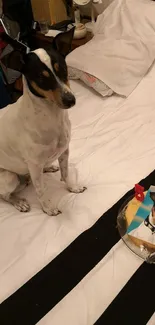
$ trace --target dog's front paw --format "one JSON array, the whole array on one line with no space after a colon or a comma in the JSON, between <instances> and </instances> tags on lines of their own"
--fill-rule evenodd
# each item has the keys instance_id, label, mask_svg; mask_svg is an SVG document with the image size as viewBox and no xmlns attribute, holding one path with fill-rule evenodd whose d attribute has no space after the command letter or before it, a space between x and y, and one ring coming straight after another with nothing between
<instances>
[{"instance_id":1,"label":"dog's front paw","mask_svg":"<svg viewBox=\"0 0 155 325\"><path fill-rule=\"evenodd\" d=\"M56 208L54 209L53 207L53 209L49 207L50 208L45 208L44 206L43 210L47 215L52 216L56 216L62 213L61 212L61 211Z\"/></svg>"},{"instance_id":2,"label":"dog's front paw","mask_svg":"<svg viewBox=\"0 0 155 325\"><path fill-rule=\"evenodd\" d=\"M69 192L78 194L79 193L83 193L87 188L84 186L82 186L80 181L79 180L78 176L78 172L76 168L75 167L71 167L73 168L70 168L67 178L65 180L66 186Z\"/></svg>"},{"instance_id":3,"label":"dog's front paw","mask_svg":"<svg viewBox=\"0 0 155 325\"><path fill-rule=\"evenodd\" d=\"M39 199L39 201L41 205L42 209L47 215L52 216L56 216L60 214L62 212L57 208L56 204L53 203L52 199L50 199L46 197L47 198L43 197Z\"/></svg>"},{"instance_id":4,"label":"dog's front paw","mask_svg":"<svg viewBox=\"0 0 155 325\"><path fill-rule=\"evenodd\" d=\"M87 188L83 186L79 186L78 185L74 186L68 186L67 188L69 192L79 194L79 193L83 193Z\"/></svg>"},{"instance_id":5,"label":"dog's front paw","mask_svg":"<svg viewBox=\"0 0 155 325\"><path fill-rule=\"evenodd\" d=\"M59 167L54 165L53 165L49 167L45 167L43 171L45 173L57 173L55 172L59 171Z\"/></svg>"}]
</instances>

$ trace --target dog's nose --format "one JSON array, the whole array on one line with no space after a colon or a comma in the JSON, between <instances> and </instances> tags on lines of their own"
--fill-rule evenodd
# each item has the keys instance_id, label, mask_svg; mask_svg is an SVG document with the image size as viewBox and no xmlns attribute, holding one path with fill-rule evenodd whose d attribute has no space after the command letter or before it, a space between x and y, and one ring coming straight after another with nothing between
<instances>
[{"instance_id":1,"label":"dog's nose","mask_svg":"<svg viewBox=\"0 0 155 325\"><path fill-rule=\"evenodd\" d=\"M64 106L64 107L69 108L70 108L74 106L76 102L75 96L71 93L67 92L68 93L63 94L62 98L62 102Z\"/></svg>"}]
</instances>

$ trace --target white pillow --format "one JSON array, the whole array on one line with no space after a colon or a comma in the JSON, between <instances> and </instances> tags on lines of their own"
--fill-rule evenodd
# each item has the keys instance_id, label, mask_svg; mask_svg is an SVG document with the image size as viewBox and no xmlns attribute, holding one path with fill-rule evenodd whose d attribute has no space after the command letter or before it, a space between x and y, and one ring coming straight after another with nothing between
<instances>
[{"instance_id":1,"label":"white pillow","mask_svg":"<svg viewBox=\"0 0 155 325\"><path fill-rule=\"evenodd\" d=\"M91 88L92 88L97 92L104 97L106 96L110 96L114 93L113 92L105 83L93 76L89 74L79 70L75 68L69 67L68 69L69 79L78 79L85 83L85 84Z\"/></svg>"},{"instance_id":2,"label":"white pillow","mask_svg":"<svg viewBox=\"0 0 155 325\"><path fill-rule=\"evenodd\" d=\"M115 0L108 7L98 18L95 28L95 35L91 41L76 49L68 55L67 60L68 66L85 72L97 78L104 83L115 92L123 96L128 96L135 88L148 71L155 58L155 2L150 0Z\"/></svg>"}]
</instances>

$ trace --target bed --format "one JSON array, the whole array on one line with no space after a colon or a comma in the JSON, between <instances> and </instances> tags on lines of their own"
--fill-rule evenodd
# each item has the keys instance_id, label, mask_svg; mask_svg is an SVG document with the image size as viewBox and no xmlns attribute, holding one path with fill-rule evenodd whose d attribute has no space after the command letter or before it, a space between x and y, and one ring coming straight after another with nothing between
<instances>
[{"instance_id":1,"label":"bed","mask_svg":"<svg viewBox=\"0 0 155 325\"><path fill-rule=\"evenodd\" d=\"M72 138L70 148L70 165L77 167L79 174L79 180L87 186L87 190L82 194L77 195L68 193L60 179L59 173L44 176L48 184L48 191L62 212L58 217L48 217L41 210L32 186L30 185L24 192L32 207L31 211L27 214L22 214L6 203L0 202L0 320L0 324L9 325L56 325L65 324L69 325L114 324L132 324L151 325L155 324L154 300L150 298L150 292L155 290L154 278L155 266L145 263L135 255L130 252L120 238L116 222L118 212L124 200L134 193L133 188L136 183L141 183L147 190L150 185L155 185L155 128L154 124L155 114L155 62L146 74L127 98L114 94L109 97L102 97L79 81L71 81L71 86L77 98L77 105L69 111L72 124Z\"/></svg>"}]
</instances>

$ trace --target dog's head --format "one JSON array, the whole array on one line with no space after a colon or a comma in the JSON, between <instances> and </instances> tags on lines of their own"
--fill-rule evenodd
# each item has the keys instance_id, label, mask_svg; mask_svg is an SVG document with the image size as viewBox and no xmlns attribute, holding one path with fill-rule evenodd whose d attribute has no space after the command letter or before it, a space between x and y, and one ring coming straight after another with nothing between
<instances>
[{"instance_id":1,"label":"dog's head","mask_svg":"<svg viewBox=\"0 0 155 325\"><path fill-rule=\"evenodd\" d=\"M75 98L69 86L67 66L65 60L66 55L68 54L70 50L74 32L74 28L68 32L58 34L54 39L51 47L45 50L43 49L38 49L25 55L19 48L16 48L20 45L16 43L16 40L8 41L8 35L5 36L5 40L7 38L8 43L14 47L14 51L7 57L6 65L10 68L21 72L25 77L27 81L28 86L31 92L36 96L48 99L48 100L56 102L56 104L62 108L70 108L75 105Z\"/></svg>"}]
</instances>

